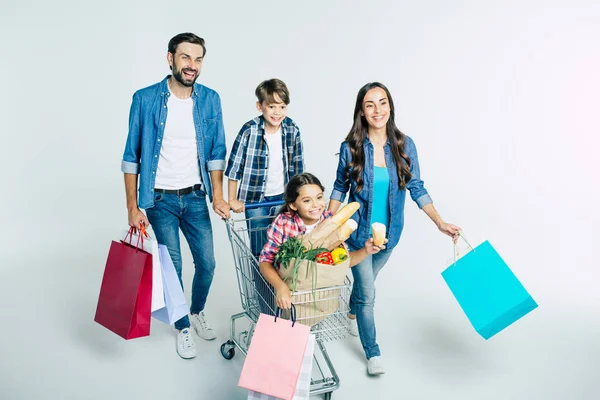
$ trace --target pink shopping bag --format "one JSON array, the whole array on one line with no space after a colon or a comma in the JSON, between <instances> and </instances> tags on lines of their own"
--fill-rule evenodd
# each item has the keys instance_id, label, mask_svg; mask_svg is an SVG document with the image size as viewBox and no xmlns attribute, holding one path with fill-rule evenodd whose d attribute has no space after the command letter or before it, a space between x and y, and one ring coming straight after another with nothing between
<instances>
[{"instance_id":1,"label":"pink shopping bag","mask_svg":"<svg viewBox=\"0 0 600 400\"><path fill-rule=\"evenodd\" d=\"M316 340L315 335L311 334L307 343L302 365L297 384L294 393L293 400L310 400L310 395L311 380L313 365L313 361L314 349ZM268 395L250 390L249 389L247 400L279 400L278 398Z\"/></svg>"},{"instance_id":2,"label":"pink shopping bag","mask_svg":"<svg viewBox=\"0 0 600 400\"><path fill-rule=\"evenodd\" d=\"M241 374L238 386L286 400L292 400L298 380L310 332L310 327L295 323L295 309L292 305L292 321L282 319L264 314L260 314ZM280 315L280 309L276 313Z\"/></svg>"}]
</instances>

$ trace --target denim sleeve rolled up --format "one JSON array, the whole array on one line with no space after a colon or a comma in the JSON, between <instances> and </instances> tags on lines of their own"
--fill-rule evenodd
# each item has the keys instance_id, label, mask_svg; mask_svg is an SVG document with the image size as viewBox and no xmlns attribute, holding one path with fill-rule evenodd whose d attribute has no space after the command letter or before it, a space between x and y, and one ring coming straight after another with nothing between
<instances>
[{"instance_id":1,"label":"denim sleeve rolled up","mask_svg":"<svg viewBox=\"0 0 600 400\"><path fill-rule=\"evenodd\" d=\"M424 182L420 179L420 170L417 151L413 140L409 137L407 137L406 146L406 151L411 163L410 171L412 176L407 185L408 190L410 191L410 195L412 199L419 207L421 209L426 205L432 203L432 200L424 186Z\"/></svg>"},{"instance_id":2,"label":"denim sleeve rolled up","mask_svg":"<svg viewBox=\"0 0 600 400\"><path fill-rule=\"evenodd\" d=\"M374 147L367 137L363 145L365 157L365 163L362 175L363 186L361 190L357 191L357 183L350 175L350 165L352 158L348 142L343 142L340 149L336 178L330 198L341 202L345 201L348 194L348 202L356 202L360 203L360 209L351 217L358 223L358 227L346 242L352 251L362 248L367 240L371 237L371 219L373 212L374 174ZM384 154L390 180L389 201L390 207L389 226L387 227L388 249L394 248L397 244L402 233L404 222L404 208L407 188L410 192L411 198L421 208L428 204L433 203L420 176L420 171L416 147L411 138L406 136L405 152L411 161L411 171L412 177L404 189L399 187L398 174L389 141L384 146Z\"/></svg>"},{"instance_id":3,"label":"denim sleeve rolled up","mask_svg":"<svg viewBox=\"0 0 600 400\"><path fill-rule=\"evenodd\" d=\"M167 84L168 76L158 83L137 91L133 97L129 117L129 130L121 164L122 172L128 174L139 174L139 207L145 209L153 207L154 203L153 193L160 152L164 134L168 111L168 101L170 94ZM199 84L194 84L191 96L194 102L193 111L193 117L196 134L197 148L202 188L212 202L212 186L210 176L211 171L225 170L226 144L220 97L216 91Z\"/></svg>"},{"instance_id":4,"label":"denim sleeve rolled up","mask_svg":"<svg viewBox=\"0 0 600 400\"><path fill-rule=\"evenodd\" d=\"M226 166L226 143L221 103L219 95L214 91L214 98L215 108L219 110L214 120L214 127L209 123L207 123L207 137L214 136L214 141L208 151L207 162L207 168L209 172L217 170L224 171Z\"/></svg>"},{"instance_id":5,"label":"denim sleeve rolled up","mask_svg":"<svg viewBox=\"0 0 600 400\"><path fill-rule=\"evenodd\" d=\"M141 116L141 99L137 92L133 96L129 117L129 129L122 162L121 169L123 173L132 174L139 174L141 147L140 116Z\"/></svg>"}]
</instances>

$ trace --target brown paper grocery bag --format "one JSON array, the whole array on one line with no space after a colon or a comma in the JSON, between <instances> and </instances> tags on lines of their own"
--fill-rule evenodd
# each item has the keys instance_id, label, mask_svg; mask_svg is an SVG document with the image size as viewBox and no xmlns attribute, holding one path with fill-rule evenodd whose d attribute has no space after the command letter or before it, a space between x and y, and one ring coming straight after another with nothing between
<instances>
[{"instance_id":1,"label":"brown paper grocery bag","mask_svg":"<svg viewBox=\"0 0 600 400\"><path fill-rule=\"evenodd\" d=\"M295 305L297 322L309 326L314 326L329 316L338 312L340 304L340 289L333 289L329 290L314 291L293 294L291 302Z\"/></svg>"},{"instance_id":2,"label":"brown paper grocery bag","mask_svg":"<svg viewBox=\"0 0 600 400\"><path fill-rule=\"evenodd\" d=\"M317 289L343 285L348 271L350 267L350 257L341 263L336 265L321 264L314 261L301 260L298 268L298 272L295 290L301 291ZM292 276L291 271L295 268L296 258L290 261L288 269L281 265L278 271L280 276L292 290ZM316 275L316 280L313 285L314 276Z\"/></svg>"}]
</instances>

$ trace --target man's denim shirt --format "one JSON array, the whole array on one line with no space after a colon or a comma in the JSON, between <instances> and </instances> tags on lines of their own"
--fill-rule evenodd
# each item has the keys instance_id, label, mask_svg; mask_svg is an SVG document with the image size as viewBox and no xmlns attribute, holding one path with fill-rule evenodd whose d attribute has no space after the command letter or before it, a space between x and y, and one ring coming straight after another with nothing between
<instances>
[{"instance_id":1,"label":"man's denim shirt","mask_svg":"<svg viewBox=\"0 0 600 400\"><path fill-rule=\"evenodd\" d=\"M158 163L168 111L167 105L170 94L167 83L168 75L163 81L143 89L137 91L133 96L129 119L129 132L125 147L121 168L122 172L130 174L139 174L139 207L144 209L153 207L154 203L153 193ZM226 146L220 98L216 91L199 84L194 84L192 98L194 103L193 116L196 132L198 158L203 189L212 202L212 188L209 172L215 170L225 170Z\"/></svg>"},{"instance_id":2,"label":"man's denim shirt","mask_svg":"<svg viewBox=\"0 0 600 400\"><path fill-rule=\"evenodd\" d=\"M362 175L363 187L360 192L356 192L357 183L350 177L350 163L352 159L349 143L345 142L341 145L337 172L331 199L344 202L346 195L350 189L349 202L356 202L360 203L360 209L351 217L358 222L358 227L346 242L352 250L360 249L371 236L371 220L374 188L374 147L367 137L363 145L365 157L365 163ZM390 179L389 194L390 216L389 226L387 227L388 249L395 248L400 238L404 223L404 210L406 191L398 186L398 176L389 141L384 146L385 159ZM420 173L417 152L414 142L410 137L406 136L405 152L411 161L410 169L412 176L406 187L410 192L411 197L421 209L428 204L433 203L424 186L424 182L420 179Z\"/></svg>"}]
</instances>

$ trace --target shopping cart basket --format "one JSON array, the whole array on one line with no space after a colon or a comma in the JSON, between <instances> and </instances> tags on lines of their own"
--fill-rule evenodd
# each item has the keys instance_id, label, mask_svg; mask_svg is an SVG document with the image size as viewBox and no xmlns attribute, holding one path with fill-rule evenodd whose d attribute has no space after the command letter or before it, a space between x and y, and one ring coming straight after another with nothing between
<instances>
[{"instance_id":1,"label":"shopping cart basket","mask_svg":"<svg viewBox=\"0 0 600 400\"><path fill-rule=\"evenodd\" d=\"M223 358L230 359L234 357L236 347L246 356L253 335L254 329L260 313L275 315L276 306L274 289L264 278L260 272L257 256L252 254L250 243L250 237L258 241L268 228L254 228L252 222L260 218L272 219L276 211L284 202L246 204L246 209L263 207L270 211L267 216L247 219L238 219L232 218L225 221L232 248L242 307L244 311L231 317L231 338L220 347ZM293 293L292 302L304 311L297 314L297 322L312 326L311 332L316 338L316 343L311 382L311 395L323 394L325 399L331 399L332 392L340 387L340 381L327 352L325 346L326 342L344 338L348 335L349 325L348 313L351 290L350 282L347 277L344 284L339 286ZM240 330L236 325L244 323Z\"/></svg>"}]
</instances>

